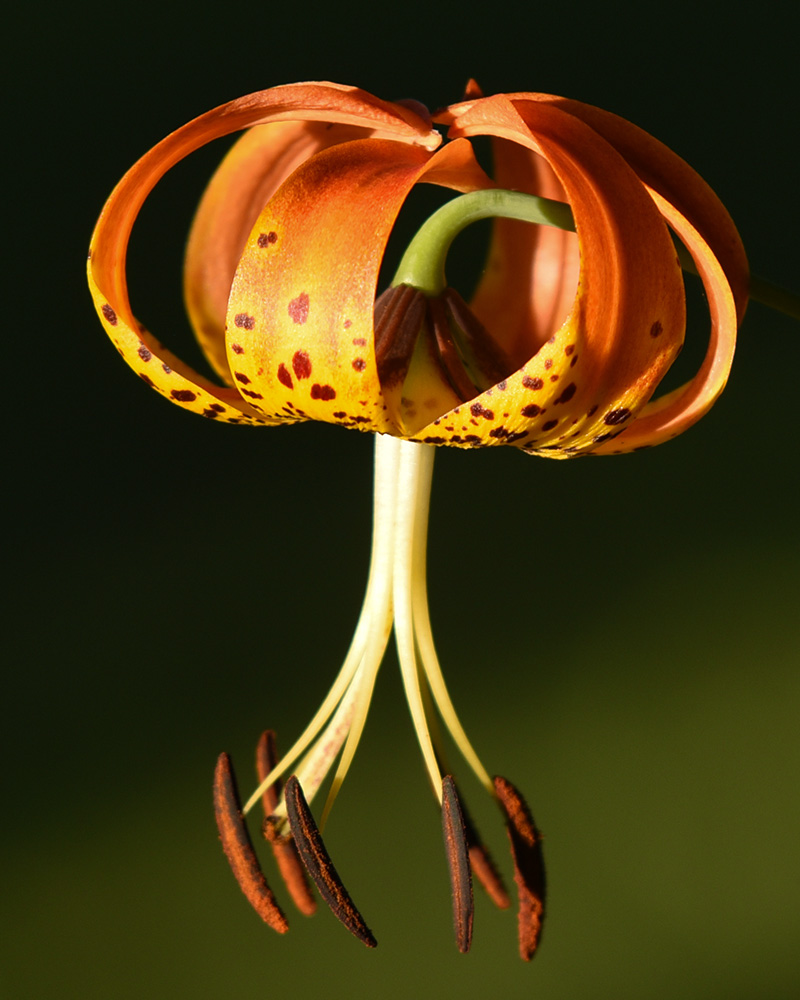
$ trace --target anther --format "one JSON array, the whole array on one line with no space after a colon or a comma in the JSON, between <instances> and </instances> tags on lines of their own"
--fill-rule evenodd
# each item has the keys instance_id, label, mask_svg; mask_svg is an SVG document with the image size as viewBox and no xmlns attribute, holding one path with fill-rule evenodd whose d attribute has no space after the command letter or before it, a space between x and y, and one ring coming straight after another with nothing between
<instances>
[{"instance_id":1,"label":"anther","mask_svg":"<svg viewBox=\"0 0 800 1000\"><path fill-rule=\"evenodd\" d=\"M467 834L453 778L448 775L442 779L442 819L444 840L450 875L454 925L457 945L460 952L465 953L470 949L473 925L474 906Z\"/></svg>"},{"instance_id":2,"label":"anther","mask_svg":"<svg viewBox=\"0 0 800 1000\"><path fill-rule=\"evenodd\" d=\"M214 780L214 803L216 820L223 849L235 877L248 900L260 917L277 932L284 933L289 929L288 921L278 905L268 885L253 848L241 809L241 805L230 758L225 752L218 757Z\"/></svg>"},{"instance_id":3,"label":"anther","mask_svg":"<svg viewBox=\"0 0 800 1000\"><path fill-rule=\"evenodd\" d=\"M309 916L316 912L316 901L312 893L295 844L291 836L281 833L276 823L270 817L277 807L280 798L281 786L280 781L275 781L263 793L262 800L265 816L262 831L264 838L270 843L280 874L295 905L304 915ZM256 767L259 784L263 782L278 763L274 731L267 730L262 733L257 745L256 754Z\"/></svg>"},{"instance_id":4,"label":"anther","mask_svg":"<svg viewBox=\"0 0 800 1000\"><path fill-rule=\"evenodd\" d=\"M492 780L501 807L506 817L519 901L519 944L520 956L526 961L531 961L541 936L545 907L545 876L540 833L536 827L528 807L518 790L505 778L497 776Z\"/></svg>"},{"instance_id":5,"label":"anther","mask_svg":"<svg viewBox=\"0 0 800 1000\"><path fill-rule=\"evenodd\" d=\"M376 947L377 942L345 888L326 849L297 777L293 774L287 780L284 792L290 828L303 863L311 879L335 916L367 947Z\"/></svg>"}]
</instances>

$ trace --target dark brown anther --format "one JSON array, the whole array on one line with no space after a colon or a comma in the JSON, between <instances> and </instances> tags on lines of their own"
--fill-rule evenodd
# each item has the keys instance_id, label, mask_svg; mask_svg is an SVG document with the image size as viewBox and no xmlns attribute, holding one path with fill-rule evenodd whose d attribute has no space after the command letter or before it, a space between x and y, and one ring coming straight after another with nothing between
<instances>
[{"instance_id":1,"label":"dark brown anther","mask_svg":"<svg viewBox=\"0 0 800 1000\"><path fill-rule=\"evenodd\" d=\"M450 875L454 925L457 945L460 952L465 953L470 949L472 936L474 908L472 882L467 834L454 780L449 774L442 779L442 819L444 840Z\"/></svg>"},{"instance_id":2,"label":"dark brown anther","mask_svg":"<svg viewBox=\"0 0 800 1000\"><path fill-rule=\"evenodd\" d=\"M531 960L537 948L541 935L545 909L545 876L540 833L536 827L528 806L518 791L508 780L497 775L494 779L494 786L501 807L506 817L519 900L519 945L520 955L526 962Z\"/></svg>"},{"instance_id":3,"label":"dark brown anther","mask_svg":"<svg viewBox=\"0 0 800 1000\"><path fill-rule=\"evenodd\" d=\"M265 839L270 843L280 874L293 901L298 910L308 917L316 912L316 904L295 844L290 835L280 835L276 824L270 817L277 807L280 798L281 786L277 780L264 791L262 798L265 818L262 830ZM256 756L256 768L259 782L263 782L267 776L278 764L275 736L273 731L267 730L262 733L257 745Z\"/></svg>"},{"instance_id":4,"label":"dark brown anther","mask_svg":"<svg viewBox=\"0 0 800 1000\"><path fill-rule=\"evenodd\" d=\"M214 780L214 803L216 820L222 846L234 875L246 897L261 918L280 934L289 930L288 921L278 905L267 883L253 848L245 823L230 759L225 752L218 757Z\"/></svg>"},{"instance_id":5,"label":"dark brown anther","mask_svg":"<svg viewBox=\"0 0 800 1000\"><path fill-rule=\"evenodd\" d=\"M361 941L368 947L376 947L377 942L347 892L331 860L310 810L297 777L293 775L287 780L284 792L290 828L301 858L310 877L335 916Z\"/></svg>"}]
</instances>

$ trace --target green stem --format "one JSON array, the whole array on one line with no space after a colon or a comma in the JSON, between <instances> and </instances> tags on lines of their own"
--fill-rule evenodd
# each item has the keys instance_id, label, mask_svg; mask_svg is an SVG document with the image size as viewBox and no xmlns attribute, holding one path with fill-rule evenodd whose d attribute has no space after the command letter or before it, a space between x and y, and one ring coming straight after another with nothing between
<instances>
[{"instance_id":1,"label":"green stem","mask_svg":"<svg viewBox=\"0 0 800 1000\"><path fill-rule=\"evenodd\" d=\"M445 276L445 259L455 237L470 224L481 219L496 217L516 219L532 223L549 225L573 231L574 223L569 205L527 194L499 189L486 189L465 194L449 201L426 220L409 245L401 261L393 281L393 286L404 284L417 288L429 297L439 296L447 286Z\"/></svg>"},{"instance_id":2,"label":"green stem","mask_svg":"<svg viewBox=\"0 0 800 1000\"><path fill-rule=\"evenodd\" d=\"M393 286L404 284L417 288L430 298L440 294L446 289L445 261L453 240L467 226L480 219L500 217L553 226L574 232L575 227L570 205L524 193L498 189L486 189L465 194L452 199L427 219L408 246L392 282ZM750 284L750 299L800 320L800 296L753 274ZM697 274L692 258L683 245L676 243L680 261L684 271Z\"/></svg>"}]
</instances>

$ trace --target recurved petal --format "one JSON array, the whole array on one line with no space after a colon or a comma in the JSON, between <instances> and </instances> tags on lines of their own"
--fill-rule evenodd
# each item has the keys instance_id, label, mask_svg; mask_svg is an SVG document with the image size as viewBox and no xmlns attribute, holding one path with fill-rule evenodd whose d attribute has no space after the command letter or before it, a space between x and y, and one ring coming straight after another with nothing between
<instances>
[{"instance_id":1,"label":"recurved petal","mask_svg":"<svg viewBox=\"0 0 800 1000\"><path fill-rule=\"evenodd\" d=\"M327 83L307 83L274 88L241 98L204 114L171 134L141 158L119 183L105 205L94 232L88 266L90 288L102 323L128 363L151 384L177 405L224 420L268 422L230 389L219 389L172 355L136 321L129 302L125 268L127 247L133 224L144 200L161 177L182 158L213 139L260 124L281 121L315 121L339 123L369 130L369 134L391 137L396 142L424 150L435 149L441 139L426 120L409 108L384 102L356 88Z\"/></svg>"},{"instance_id":2,"label":"recurved petal","mask_svg":"<svg viewBox=\"0 0 800 1000\"><path fill-rule=\"evenodd\" d=\"M513 142L545 157L562 187L574 213L581 260L578 288L569 314L562 326L541 346L534 342L524 365L507 379L421 430L417 439L468 446L509 442L528 451L560 458L593 451L642 409L674 358L683 340L685 313L682 277L668 230L645 186L612 145L576 117L544 102L515 102L502 96L469 102L450 115L454 136L487 134Z\"/></svg>"},{"instance_id":3,"label":"recurved petal","mask_svg":"<svg viewBox=\"0 0 800 1000\"><path fill-rule=\"evenodd\" d=\"M226 335L231 369L239 390L270 420L316 419L368 431L403 434L402 417L382 391L375 354L373 315L376 288L387 239L403 201L414 184L421 179L466 190L491 184L475 163L466 143L451 144L432 156L424 149L378 139L363 139L323 149L296 169L263 209L249 237L234 278L228 306ZM442 413L431 381L423 405L430 399L432 413ZM451 406L452 390L444 384L442 390Z\"/></svg>"},{"instance_id":4,"label":"recurved petal","mask_svg":"<svg viewBox=\"0 0 800 1000\"><path fill-rule=\"evenodd\" d=\"M225 157L205 190L193 223L187 246L184 273L184 294L187 308L197 339L215 369L225 381L232 384L224 337L226 308L234 274L248 237L264 206L284 181L300 164L321 149L367 135L363 127L326 122L281 121L254 127L240 137Z\"/></svg>"},{"instance_id":5,"label":"recurved petal","mask_svg":"<svg viewBox=\"0 0 800 1000\"><path fill-rule=\"evenodd\" d=\"M697 374L681 388L651 401L620 438L599 448L600 453L625 451L662 442L683 432L707 412L724 388L733 360L737 330L746 309L749 285L749 269L743 245L732 219L712 189L681 157L640 128L609 112L573 101L537 95L538 99L553 103L586 122L618 150L646 185L663 216L689 250L705 287L711 322L709 342L705 358Z\"/></svg>"},{"instance_id":6,"label":"recurved petal","mask_svg":"<svg viewBox=\"0 0 800 1000\"><path fill-rule=\"evenodd\" d=\"M262 424L275 423L264 418L242 400L236 389L216 386L172 354L137 321L127 306L120 312L112 305L113 296L107 296L95 282L90 255L88 273L89 288L101 323L122 357L147 385L155 389L172 402L182 407L210 418L232 423Z\"/></svg>"},{"instance_id":7,"label":"recurved petal","mask_svg":"<svg viewBox=\"0 0 800 1000\"><path fill-rule=\"evenodd\" d=\"M520 366L557 331L570 312L576 291L579 265L578 240L574 233L549 226L536 226L517 220L499 218L493 221L491 243L483 276L470 303L471 309L481 322L495 331L496 341L508 357ZM542 156L514 142L495 137L493 144L493 177L498 186L508 190L523 191L558 201L564 201L566 196L552 169Z\"/></svg>"}]
</instances>

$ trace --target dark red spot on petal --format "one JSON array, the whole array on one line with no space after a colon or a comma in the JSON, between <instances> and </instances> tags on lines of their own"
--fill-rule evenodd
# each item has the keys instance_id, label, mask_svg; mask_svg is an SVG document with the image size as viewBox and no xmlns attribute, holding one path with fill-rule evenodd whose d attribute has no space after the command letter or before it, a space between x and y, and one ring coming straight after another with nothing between
<instances>
[{"instance_id":1,"label":"dark red spot on petal","mask_svg":"<svg viewBox=\"0 0 800 1000\"><path fill-rule=\"evenodd\" d=\"M144 344L140 344L138 350L138 355L144 362L148 362L152 359L152 355L149 349Z\"/></svg>"},{"instance_id":2,"label":"dark red spot on petal","mask_svg":"<svg viewBox=\"0 0 800 1000\"><path fill-rule=\"evenodd\" d=\"M155 384L149 376L143 373L138 373L140 378L149 386L152 388L155 388Z\"/></svg>"},{"instance_id":3,"label":"dark red spot on petal","mask_svg":"<svg viewBox=\"0 0 800 1000\"><path fill-rule=\"evenodd\" d=\"M304 379L310 377L312 370L311 362L308 354L304 351L298 351L293 355L292 362L292 366L295 376L299 379Z\"/></svg>"},{"instance_id":4,"label":"dark red spot on petal","mask_svg":"<svg viewBox=\"0 0 800 1000\"><path fill-rule=\"evenodd\" d=\"M543 424L542 429L544 431L548 431L554 428L558 423L558 419L549 420Z\"/></svg>"},{"instance_id":5,"label":"dark red spot on petal","mask_svg":"<svg viewBox=\"0 0 800 1000\"><path fill-rule=\"evenodd\" d=\"M355 371L359 372L363 371L366 367L366 361L361 358L357 358L352 362L352 366Z\"/></svg>"},{"instance_id":6,"label":"dark red spot on petal","mask_svg":"<svg viewBox=\"0 0 800 1000\"><path fill-rule=\"evenodd\" d=\"M250 384L251 380L246 374L239 372L234 372L234 376L236 380L243 384Z\"/></svg>"},{"instance_id":7,"label":"dark red spot on petal","mask_svg":"<svg viewBox=\"0 0 800 1000\"><path fill-rule=\"evenodd\" d=\"M277 375L278 380L286 387L293 390L293 381L291 375L285 365L286 364L281 363L278 368Z\"/></svg>"},{"instance_id":8,"label":"dark red spot on petal","mask_svg":"<svg viewBox=\"0 0 800 1000\"><path fill-rule=\"evenodd\" d=\"M288 306L288 312L295 324L304 324L307 320L309 312L309 297L307 293L303 292L296 298L291 301Z\"/></svg>"},{"instance_id":9,"label":"dark red spot on petal","mask_svg":"<svg viewBox=\"0 0 800 1000\"><path fill-rule=\"evenodd\" d=\"M568 356L572 355L574 353L575 347L574 345L567 345L564 350L565 355Z\"/></svg>"},{"instance_id":10,"label":"dark red spot on petal","mask_svg":"<svg viewBox=\"0 0 800 1000\"><path fill-rule=\"evenodd\" d=\"M260 233L257 240L257 244L259 248L265 248L277 242L277 233L273 231L266 233Z\"/></svg>"},{"instance_id":11,"label":"dark red spot on petal","mask_svg":"<svg viewBox=\"0 0 800 1000\"><path fill-rule=\"evenodd\" d=\"M175 389L171 391L170 396L177 401L184 402L192 402L197 398L197 394L190 390L183 390Z\"/></svg>"},{"instance_id":12,"label":"dark red spot on petal","mask_svg":"<svg viewBox=\"0 0 800 1000\"><path fill-rule=\"evenodd\" d=\"M331 385L321 385L316 383L312 385L310 394L312 399L320 399L318 400L328 401L336 398L336 391Z\"/></svg>"},{"instance_id":13,"label":"dark red spot on petal","mask_svg":"<svg viewBox=\"0 0 800 1000\"><path fill-rule=\"evenodd\" d=\"M255 318L245 313L240 313L235 315L234 320L235 327L251 330L255 328Z\"/></svg>"},{"instance_id":14,"label":"dark red spot on petal","mask_svg":"<svg viewBox=\"0 0 800 1000\"><path fill-rule=\"evenodd\" d=\"M554 402L556 404L568 402L574 395L577 388L575 383L570 383L562 392Z\"/></svg>"},{"instance_id":15,"label":"dark red spot on petal","mask_svg":"<svg viewBox=\"0 0 800 1000\"><path fill-rule=\"evenodd\" d=\"M539 406L535 404L528 404L521 410L521 414L525 417L532 418L538 416L541 411Z\"/></svg>"},{"instance_id":16,"label":"dark red spot on petal","mask_svg":"<svg viewBox=\"0 0 800 1000\"><path fill-rule=\"evenodd\" d=\"M612 426L620 424L628 420L631 415L631 411L626 408L620 408L608 412L604 417L604 424Z\"/></svg>"},{"instance_id":17,"label":"dark red spot on petal","mask_svg":"<svg viewBox=\"0 0 800 1000\"><path fill-rule=\"evenodd\" d=\"M552 367L553 363L553 362L552 358L549 358L544 361L544 367L547 371L548 370Z\"/></svg>"},{"instance_id":18,"label":"dark red spot on petal","mask_svg":"<svg viewBox=\"0 0 800 1000\"><path fill-rule=\"evenodd\" d=\"M240 356L244 352L244 348L241 345L233 343L231 346L232 351Z\"/></svg>"},{"instance_id":19,"label":"dark red spot on petal","mask_svg":"<svg viewBox=\"0 0 800 1000\"><path fill-rule=\"evenodd\" d=\"M476 417L483 417L488 420L494 419L494 412L484 407L478 402L476 402L471 405L470 410L471 414Z\"/></svg>"},{"instance_id":20,"label":"dark red spot on petal","mask_svg":"<svg viewBox=\"0 0 800 1000\"><path fill-rule=\"evenodd\" d=\"M102 312L107 321L112 325L116 326L118 322L118 318L116 313L112 307L108 304L104 304L101 309Z\"/></svg>"},{"instance_id":21,"label":"dark red spot on petal","mask_svg":"<svg viewBox=\"0 0 800 1000\"><path fill-rule=\"evenodd\" d=\"M661 321L655 321L652 325L649 332L652 338L656 338L661 335L663 331L663 327Z\"/></svg>"},{"instance_id":22,"label":"dark red spot on petal","mask_svg":"<svg viewBox=\"0 0 800 1000\"><path fill-rule=\"evenodd\" d=\"M536 378L528 376L523 376L522 383L524 387L534 390L540 390L544 385L542 378Z\"/></svg>"}]
</instances>

